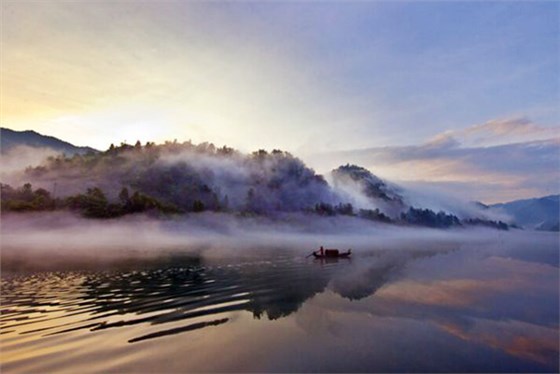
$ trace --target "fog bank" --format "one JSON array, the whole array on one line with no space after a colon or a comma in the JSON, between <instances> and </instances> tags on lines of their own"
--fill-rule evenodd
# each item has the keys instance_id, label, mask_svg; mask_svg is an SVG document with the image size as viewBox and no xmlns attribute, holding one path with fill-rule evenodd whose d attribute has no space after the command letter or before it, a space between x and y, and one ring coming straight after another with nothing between
<instances>
[{"instance_id":1,"label":"fog bank","mask_svg":"<svg viewBox=\"0 0 560 374\"><path fill-rule=\"evenodd\" d=\"M447 250L457 249L467 244L475 250L479 247L494 246L496 251L513 251L516 247L529 245L538 249L537 242L544 241L557 247L558 236L553 234L517 231L506 232L488 229L470 229L440 230L377 224L351 217L318 217L302 214L288 214L274 218L239 217L229 214L205 213L187 216L171 220L153 219L139 214L115 220L89 220L62 212L43 214L11 214L3 216L1 230L2 269L9 270L68 264L80 265L102 264L121 261L131 261L175 255L182 255L209 258L230 258L248 256L268 256L278 254L303 258L321 245L327 248L353 249L354 257L367 256L377 251L409 249L413 251L442 249Z\"/></svg>"}]
</instances>

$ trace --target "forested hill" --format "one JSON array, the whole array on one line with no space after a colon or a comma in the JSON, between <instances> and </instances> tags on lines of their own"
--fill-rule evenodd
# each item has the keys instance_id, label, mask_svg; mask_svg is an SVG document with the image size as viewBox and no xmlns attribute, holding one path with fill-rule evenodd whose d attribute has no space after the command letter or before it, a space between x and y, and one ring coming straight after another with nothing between
<instances>
[{"instance_id":1,"label":"forested hill","mask_svg":"<svg viewBox=\"0 0 560 374\"><path fill-rule=\"evenodd\" d=\"M21 178L26 184L19 187L2 184L2 212L62 209L75 210L90 218L110 218L132 213L149 212L160 214L181 214L195 212L210 211L272 216L278 213L297 212L327 216L344 215L389 223L420 225L441 228L465 225L482 225L499 228L508 228L505 224L488 220L483 217L457 217L451 214L406 206L398 192L365 169L354 165L343 166L333 171L333 185L329 185L325 179L288 152L277 150L270 152L260 150L246 155L228 147L216 147L210 143L194 144L190 142L179 143L175 141L157 145L153 143L111 146L106 152L51 156L42 165L27 168Z\"/></svg>"},{"instance_id":2,"label":"forested hill","mask_svg":"<svg viewBox=\"0 0 560 374\"><path fill-rule=\"evenodd\" d=\"M56 152L63 153L68 155L79 154L84 154L88 152L98 152L94 149L89 147L78 147L72 144L51 136L43 135L31 130L25 131L17 131L5 128L0 128L0 151L4 154L19 146L26 146L36 148L49 148Z\"/></svg>"},{"instance_id":3,"label":"forested hill","mask_svg":"<svg viewBox=\"0 0 560 374\"><path fill-rule=\"evenodd\" d=\"M123 187L148 195L167 205L174 206L181 211L212 210L247 211L262 214L275 211L300 211L319 202L335 202L335 196L322 176L318 175L289 153L276 150L269 153L261 150L247 156L227 147L218 148L208 143L199 144L170 142L160 145L149 143L142 145L138 142L135 146L123 144L97 154L50 157L43 165L28 169L25 174L26 180L33 184L48 188L56 183L56 196L68 196L82 192L89 188L98 188L110 200L116 200Z\"/></svg>"}]
</instances>

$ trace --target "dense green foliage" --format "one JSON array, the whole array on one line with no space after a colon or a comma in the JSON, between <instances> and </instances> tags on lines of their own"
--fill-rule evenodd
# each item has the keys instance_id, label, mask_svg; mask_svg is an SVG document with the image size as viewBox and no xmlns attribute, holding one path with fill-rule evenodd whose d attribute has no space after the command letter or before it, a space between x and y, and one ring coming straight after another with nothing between
<instances>
[{"instance_id":1,"label":"dense green foliage","mask_svg":"<svg viewBox=\"0 0 560 374\"><path fill-rule=\"evenodd\" d=\"M178 213L179 211L176 207L165 205L153 198L136 191L130 196L127 188L122 188L118 202L109 202L104 192L99 188L88 188L86 193L70 196L63 199L53 199L50 193L42 188L34 190L31 184L27 183L22 187L15 189L8 185L2 184L1 189L2 194L1 203L2 212L30 212L51 211L57 209L65 209L78 212L86 218L114 218L129 214L146 212L151 213L163 214Z\"/></svg>"},{"instance_id":2,"label":"dense green foliage","mask_svg":"<svg viewBox=\"0 0 560 374\"><path fill-rule=\"evenodd\" d=\"M1 207L2 211L14 211L18 212L33 211L46 211L55 209L56 201L52 198L50 193L47 190L40 188L33 191L32 184L26 183L22 187L15 189L8 185L4 184L0 184L1 192Z\"/></svg>"}]
</instances>

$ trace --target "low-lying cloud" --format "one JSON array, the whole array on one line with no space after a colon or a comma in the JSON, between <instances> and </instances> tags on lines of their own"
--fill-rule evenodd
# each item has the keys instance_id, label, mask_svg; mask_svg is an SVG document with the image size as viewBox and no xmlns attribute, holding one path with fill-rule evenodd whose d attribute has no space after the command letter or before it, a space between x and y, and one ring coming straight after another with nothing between
<instances>
[{"instance_id":1,"label":"low-lying cloud","mask_svg":"<svg viewBox=\"0 0 560 374\"><path fill-rule=\"evenodd\" d=\"M560 176L560 131L556 128L543 128L523 118L514 120L492 121L460 130L447 132L437 135L427 142L419 145L383 147L323 154L310 156L305 159L318 170L330 169L341 162L355 163L367 168L379 176L401 183L412 182L427 185L435 185L453 195L460 195L467 200L479 200L487 203L502 202L522 198L535 197L558 193Z\"/></svg>"},{"instance_id":2,"label":"low-lying cloud","mask_svg":"<svg viewBox=\"0 0 560 374\"><path fill-rule=\"evenodd\" d=\"M42 148L20 145L9 149L8 151L0 155L1 159L0 176L0 180L4 181L7 180L14 179L14 174L17 174L28 167L34 167L41 164L47 158L50 156L55 156L58 152L50 148Z\"/></svg>"},{"instance_id":3,"label":"low-lying cloud","mask_svg":"<svg viewBox=\"0 0 560 374\"><path fill-rule=\"evenodd\" d=\"M153 219L139 214L111 220L94 220L81 218L64 212L39 214L10 214L3 217L1 231L2 269L24 268L30 264L47 267L69 262L88 266L107 262L157 257L174 253L210 257L228 257L262 255L278 253L304 257L322 245L327 248L352 249L360 255L376 250L384 250L425 247L433 249L439 245L452 245L465 241L477 241L498 235L498 231L462 228L451 230L424 229L381 224L350 217L320 217L303 214L287 214L273 218L241 217L229 214L211 213L200 213L169 220Z\"/></svg>"}]
</instances>

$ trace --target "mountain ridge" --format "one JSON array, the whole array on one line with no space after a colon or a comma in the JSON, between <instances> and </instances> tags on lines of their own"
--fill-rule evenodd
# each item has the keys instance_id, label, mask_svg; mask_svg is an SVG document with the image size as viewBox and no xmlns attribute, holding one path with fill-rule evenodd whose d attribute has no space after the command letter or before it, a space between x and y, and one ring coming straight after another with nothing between
<instances>
[{"instance_id":1,"label":"mountain ridge","mask_svg":"<svg viewBox=\"0 0 560 374\"><path fill-rule=\"evenodd\" d=\"M6 128L0 126L0 153L5 154L16 147L21 146L26 146L36 148L49 148L61 153L65 153L69 155L80 154L84 154L88 152L99 152L95 149L87 146L77 146L53 136L45 135L39 133L33 130L29 130L19 131Z\"/></svg>"},{"instance_id":2,"label":"mountain ridge","mask_svg":"<svg viewBox=\"0 0 560 374\"><path fill-rule=\"evenodd\" d=\"M426 207L419 208L406 203L399 187L385 182L363 167L347 164L331 171L330 175L333 185L328 184L323 175L317 174L302 161L289 153L278 150L269 151L261 150L246 155L226 146L219 148L207 142L196 145L189 142L166 142L160 145L153 143L113 146L105 152L96 151L88 147L77 147L54 137L47 137L31 130L22 133L60 144L71 146L85 152L69 153L73 158L67 156L51 157L41 165L26 169L24 177L30 181L44 187L57 184L57 195L78 196L73 202L94 198L107 200L107 204L120 198L125 188L140 193L136 200L145 203L151 198L151 207L174 207L168 210L188 212L208 209L218 211L227 210L265 214L275 211L310 211L323 215L344 214L385 222L402 222L439 227L461 226L461 221L468 224L501 226L491 216L483 214L485 210L502 211L512 216L507 210L513 202L487 206L481 203L478 208L482 214L463 217L442 211L436 212ZM520 224L528 228L555 229L554 223L545 218L537 222L535 218L530 226ZM86 189L92 196L78 195ZM17 146L17 139L11 138L12 146ZM4 134L14 130L2 129ZM15 190L11 189L12 196L17 196Z\"/></svg>"},{"instance_id":3,"label":"mountain ridge","mask_svg":"<svg viewBox=\"0 0 560 374\"><path fill-rule=\"evenodd\" d=\"M560 194L553 194L540 197L525 199L514 200L508 202L488 205L488 209L501 211L511 216L514 223L523 227L533 229L544 231L560 231Z\"/></svg>"}]
</instances>

